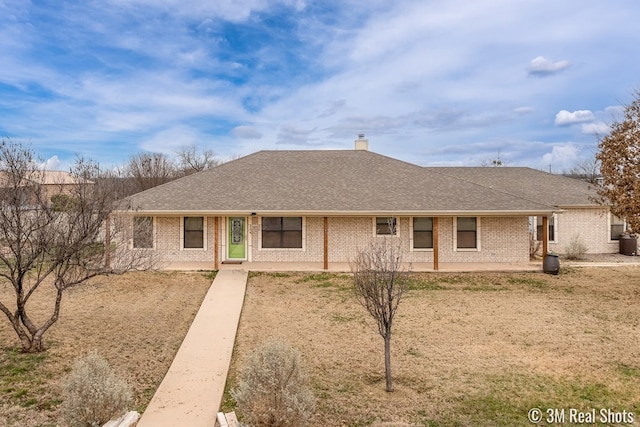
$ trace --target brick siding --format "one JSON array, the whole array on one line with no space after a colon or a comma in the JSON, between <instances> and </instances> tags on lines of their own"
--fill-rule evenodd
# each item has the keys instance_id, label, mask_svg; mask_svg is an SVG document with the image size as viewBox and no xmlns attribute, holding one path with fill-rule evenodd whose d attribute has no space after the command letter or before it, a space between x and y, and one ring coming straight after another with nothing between
<instances>
[{"instance_id":1,"label":"brick siding","mask_svg":"<svg viewBox=\"0 0 640 427\"><path fill-rule=\"evenodd\" d=\"M573 237L576 236L588 247L588 253L617 253L619 250L619 241L610 241L610 234L608 216L608 209L604 208L571 208L557 214L556 233L556 242L549 242L549 249L560 254L566 253L566 249Z\"/></svg>"},{"instance_id":2,"label":"brick siding","mask_svg":"<svg viewBox=\"0 0 640 427\"><path fill-rule=\"evenodd\" d=\"M454 249L454 218L439 218L439 262L527 262L529 258L528 237L528 219L524 217L482 217L479 221L480 250L463 251ZM247 260L257 262L322 262L324 250L324 217L305 217L303 221L303 249L261 249L260 217L249 217L247 223ZM382 237L375 236L373 218L369 217L328 217L328 262L347 262L354 257L356 253ZM178 262L209 262L213 260L214 226L215 217L206 217L206 238L204 249L182 249L181 232L181 217L156 217L156 247L167 261ZM405 260L409 262L433 262L433 250L412 250L411 217L398 217L398 235L390 238L399 242L405 251ZM221 216L219 251L221 261L226 258L226 246L227 218Z\"/></svg>"}]
</instances>

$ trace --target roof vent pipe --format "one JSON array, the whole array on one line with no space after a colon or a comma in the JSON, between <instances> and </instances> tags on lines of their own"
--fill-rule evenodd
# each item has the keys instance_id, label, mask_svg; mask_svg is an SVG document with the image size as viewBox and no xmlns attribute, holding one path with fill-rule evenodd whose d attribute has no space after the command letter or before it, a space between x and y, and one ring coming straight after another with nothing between
<instances>
[{"instance_id":1,"label":"roof vent pipe","mask_svg":"<svg viewBox=\"0 0 640 427\"><path fill-rule=\"evenodd\" d=\"M363 133L359 134L358 135L358 139L355 140L355 150L361 150L368 151L368 141Z\"/></svg>"}]
</instances>

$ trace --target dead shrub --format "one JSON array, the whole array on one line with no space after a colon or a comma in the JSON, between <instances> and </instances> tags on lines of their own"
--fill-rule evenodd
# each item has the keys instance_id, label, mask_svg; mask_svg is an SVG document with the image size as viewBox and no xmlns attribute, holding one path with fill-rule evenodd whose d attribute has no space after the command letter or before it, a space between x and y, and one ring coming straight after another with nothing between
<instances>
[{"instance_id":1,"label":"dead shrub","mask_svg":"<svg viewBox=\"0 0 640 427\"><path fill-rule=\"evenodd\" d=\"M533 232L529 232L529 245L530 259L537 259L541 254L542 242L536 240Z\"/></svg>"},{"instance_id":2,"label":"dead shrub","mask_svg":"<svg viewBox=\"0 0 640 427\"><path fill-rule=\"evenodd\" d=\"M300 353L295 349L280 341L269 341L251 352L241 376L242 380L237 388L230 392L237 403L244 422L253 427L294 427L307 425L315 409L315 400L307 384L307 377L300 364Z\"/></svg>"},{"instance_id":3,"label":"dead shrub","mask_svg":"<svg viewBox=\"0 0 640 427\"><path fill-rule=\"evenodd\" d=\"M573 235L567 247L566 248L566 252L565 257L570 260L578 260L583 259L588 249L581 239L579 235Z\"/></svg>"},{"instance_id":4,"label":"dead shrub","mask_svg":"<svg viewBox=\"0 0 640 427\"><path fill-rule=\"evenodd\" d=\"M106 360L105 360L94 351L75 361L71 371L65 378L62 385L63 391L63 416L67 425L74 427L96 427L102 425L111 419L124 413L133 400L130 386L124 381L118 378Z\"/></svg>"}]
</instances>

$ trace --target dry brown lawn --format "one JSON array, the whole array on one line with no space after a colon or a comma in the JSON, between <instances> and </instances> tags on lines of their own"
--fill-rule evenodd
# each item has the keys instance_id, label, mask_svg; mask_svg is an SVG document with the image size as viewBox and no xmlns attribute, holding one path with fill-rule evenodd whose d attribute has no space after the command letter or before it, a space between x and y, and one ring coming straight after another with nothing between
<instances>
[{"instance_id":1,"label":"dry brown lawn","mask_svg":"<svg viewBox=\"0 0 640 427\"><path fill-rule=\"evenodd\" d=\"M274 273L251 274L233 359L229 387L237 383L244 357L258 344L272 337L283 339L299 349L310 372L312 388L319 402L312 426L364 426L393 421L422 426L530 425L525 415L530 408L628 410L640 417L640 267L564 269L559 277L539 273L415 274L410 293L401 305L393 339L394 393L384 392L383 343L367 314L355 301L350 291L351 278L347 275ZM143 411L170 364L211 282L203 273L138 273L102 278L66 294L60 320L47 335L49 350L41 355L24 355L16 351L18 341L5 318L0 318L0 426L59 426L60 380L76 358L95 348L133 386L137 410ZM45 309L43 293L34 309ZM224 408L233 409L233 402L227 397ZM0 287L2 296L11 290Z\"/></svg>"},{"instance_id":2,"label":"dry brown lawn","mask_svg":"<svg viewBox=\"0 0 640 427\"><path fill-rule=\"evenodd\" d=\"M60 426L60 380L69 369L75 359L94 349L109 362L119 375L133 387L136 410L141 411L145 408L170 365L211 283L204 273L171 273L148 272L98 278L85 285L70 290L63 299L60 319L45 336L48 351L38 355L21 354L18 350L19 342L5 315L0 313L0 426ZM49 312L52 302L50 289L41 289L34 296L32 310L42 315ZM9 288L0 284L0 297L4 302L13 290Z\"/></svg>"},{"instance_id":3,"label":"dry brown lawn","mask_svg":"<svg viewBox=\"0 0 640 427\"><path fill-rule=\"evenodd\" d=\"M531 425L527 419L528 409L565 409L567 420L569 409L631 411L640 419L640 267L564 269L558 277L540 273L416 274L406 300L401 304L392 341L392 360L396 392L384 392L383 341L364 309L356 303L350 291L349 275L266 273L251 273L227 388L237 384L244 357L257 345L270 338L284 340L300 350L310 374L313 391L318 400L313 426L363 426L394 421L423 426ZM234 410L234 404L227 393L224 408Z\"/></svg>"}]
</instances>

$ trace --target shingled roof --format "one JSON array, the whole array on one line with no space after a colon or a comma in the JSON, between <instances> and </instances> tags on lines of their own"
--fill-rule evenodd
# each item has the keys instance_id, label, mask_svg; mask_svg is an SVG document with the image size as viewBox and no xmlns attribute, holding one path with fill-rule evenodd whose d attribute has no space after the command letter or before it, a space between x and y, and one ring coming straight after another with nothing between
<instances>
[{"instance_id":1,"label":"shingled roof","mask_svg":"<svg viewBox=\"0 0 640 427\"><path fill-rule=\"evenodd\" d=\"M324 151L261 151L224 164L168 183L134 195L128 199L133 209L152 214L202 213L213 214L235 213L240 214L256 213L260 215L281 213L340 215L375 214L473 215L524 215L549 214L555 209L553 205L518 195L500 188L491 188L468 179L462 179L438 169L422 167L364 150L328 150Z\"/></svg>"},{"instance_id":2,"label":"shingled roof","mask_svg":"<svg viewBox=\"0 0 640 427\"><path fill-rule=\"evenodd\" d=\"M490 188L512 194L540 203L555 206L560 208L569 207L598 206L594 199L598 196L593 184L580 180L525 167L434 167L432 168L424 168L430 171L437 172L469 182L479 183Z\"/></svg>"}]
</instances>

